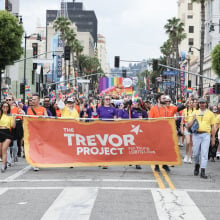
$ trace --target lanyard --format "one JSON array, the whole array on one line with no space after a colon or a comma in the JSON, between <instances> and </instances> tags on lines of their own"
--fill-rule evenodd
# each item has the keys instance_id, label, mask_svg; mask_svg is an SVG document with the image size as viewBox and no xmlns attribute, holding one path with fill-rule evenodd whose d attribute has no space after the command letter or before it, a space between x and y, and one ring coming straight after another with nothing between
<instances>
[{"instance_id":1,"label":"lanyard","mask_svg":"<svg viewBox=\"0 0 220 220\"><path fill-rule=\"evenodd\" d=\"M165 117L167 117L167 114L166 107L164 107L165 111ZM157 106L159 114L159 118L160 116L160 110L158 104Z\"/></svg>"}]
</instances>

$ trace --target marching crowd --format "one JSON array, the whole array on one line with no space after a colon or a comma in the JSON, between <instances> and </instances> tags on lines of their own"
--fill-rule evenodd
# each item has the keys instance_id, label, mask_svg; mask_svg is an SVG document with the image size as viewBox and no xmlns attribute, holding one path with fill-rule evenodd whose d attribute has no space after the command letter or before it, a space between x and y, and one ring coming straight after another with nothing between
<instances>
[{"instance_id":1,"label":"marching crowd","mask_svg":"<svg viewBox=\"0 0 220 220\"><path fill-rule=\"evenodd\" d=\"M50 96L45 96L42 103L38 94L34 94L28 99L27 103L18 102L12 93L2 101L0 107L0 158L2 162L1 172L4 172L13 162L17 162L19 157L24 156L23 141L23 115L73 118L71 119L87 121L97 119L105 120L124 119L132 119L137 118L141 119L162 118L166 117L171 118L175 118L180 148L185 142L185 155L183 159L183 163L192 163L192 158L195 162L194 173L195 177L200 174L200 178L207 178L205 171L208 160L215 161L215 158L219 159L220 155L220 149L219 145L220 133L218 128L220 123L220 104L214 106L210 106L205 98L194 99L191 97L181 104L173 105L170 97L163 94L159 94L155 97L157 103L153 103L149 100L144 101L140 99L134 100L126 96L119 100L112 100L110 95L106 95L96 100L92 97L79 99L75 97L66 97L59 91L55 100L51 100ZM168 165L161 166L169 173L170 169ZM159 165L155 165L155 171L160 172ZM141 169L141 165L136 165L136 169ZM104 170L108 168L103 166ZM35 171L39 170L37 167Z\"/></svg>"}]
</instances>

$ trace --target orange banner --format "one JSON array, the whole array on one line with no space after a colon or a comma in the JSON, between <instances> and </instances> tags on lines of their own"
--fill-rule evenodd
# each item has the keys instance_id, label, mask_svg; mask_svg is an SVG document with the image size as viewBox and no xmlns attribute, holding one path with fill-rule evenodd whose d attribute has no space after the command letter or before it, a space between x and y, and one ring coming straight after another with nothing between
<instances>
[{"instance_id":1,"label":"orange banner","mask_svg":"<svg viewBox=\"0 0 220 220\"><path fill-rule=\"evenodd\" d=\"M181 159L177 139L175 119L145 120L107 121L82 122L71 120L43 118L30 118L24 117L24 142L26 159L31 165L39 167L67 167L107 165L152 164L156 164L181 165Z\"/></svg>"}]
</instances>

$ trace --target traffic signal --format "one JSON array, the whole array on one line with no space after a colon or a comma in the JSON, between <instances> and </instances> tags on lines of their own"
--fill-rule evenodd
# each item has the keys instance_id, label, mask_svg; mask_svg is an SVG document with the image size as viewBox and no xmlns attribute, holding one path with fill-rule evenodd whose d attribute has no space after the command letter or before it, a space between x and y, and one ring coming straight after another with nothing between
<instances>
[{"instance_id":1,"label":"traffic signal","mask_svg":"<svg viewBox=\"0 0 220 220\"><path fill-rule=\"evenodd\" d=\"M25 84L24 83L20 83L20 94L24 94L25 86Z\"/></svg>"},{"instance_id":2,"label":"traffic signal","mask_svg":"<svg viewBox=\"0 0 220 220\"><path fill-rule=\"evenodd\" d=\"M122 71L122 77L125 78L127 77L127 71L128 70L124 69Z\"/></svg>"},{"instance_id":3,"label":"traffic signal","mask_svg":"<svg viewBox=\"0 0 220 220\"><path fill-rule=\"evenodd\" d=\"M65 46L64 51L64 59L66 60L70 60L70 47L69 46Z\"/></svg>"},{"instance_id":4,"label":"traffic signal","mask_svg":"<svg viewBox=\"0 0 220 220\"><path fill-rule=\"evenodd\" d=\"M157 71L158 69L158 60L157 59L153 59L153 71Z\"/></svg>"},{"instance_id":5,"label":"traffic signal","mask_svg":"<svg viewBox=\"0 0 220 220\"><path fill-rule=\"evenodd\" d=\"M115 60L114 64L115 68L119 68L120 66L120 56L115 56Z\"/></svg>"},{"instance_id":6,"label":"traffic signal","mask_svg":"<svg viewBox=\"0 0 220 220\"><path fill-rule=\"evenodd\" d=\"M216 84L214 84L213 87L213 93L216 94Z\"/></svg>"},{"instance_id":7,"label":"traffic signal","mask_svg":"<svg viewBox=\"0 0 220 220\"><path fill-rule=\"evenodd\" d=\"M37 68L37 63L33 63L33 70L36 70Z\"/></svg>"},{"instance_id":8,"label":"traffic signal","mask_svg":"<svg viewBox=\"0 0 220 220\"><path fill-rule=\"evenodd\" d=\"M38 43L32 43L33 53L33 57L36 58L37 58L38 50Z\"/></svg>"},{"instance_id":9,"label":"traffic signal","mask_svg":"<svg viewBox=\"0 0 220 220\"><path fill-rule=\"evenodd\" d=\"M220 83L216 83L215 86L215 94L220 94Z\"/></svg>"}]
</instances>

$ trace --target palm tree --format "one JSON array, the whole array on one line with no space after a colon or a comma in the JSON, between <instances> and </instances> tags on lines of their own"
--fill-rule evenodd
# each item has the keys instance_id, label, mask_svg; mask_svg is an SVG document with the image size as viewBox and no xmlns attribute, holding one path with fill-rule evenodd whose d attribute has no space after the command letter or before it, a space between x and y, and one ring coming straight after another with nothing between
<instances>
[{"instance_id":1,"label":"palm tree","mask_svg":"<svg viewBox=\"0 0 220 220\"><path fill-rule=\"evenodd\" d=\"M182 39L184 31L184 25L180 20L180 19L174 17L171 19L166 20L169 22L163 27L166 29L166 33L170 36L169 37L173 42L173 46L175 53L176 57L175 58L176 62L175 63L176 68L179 68L179 50L178 46ZM179 37L182 36L181 38Z\"/></svg>"},{"instance_id":2,"label":"palm tree","mask_svg":"<svg viewBox=\"0 0 220 220\"><path fill-rule=\"evenodd\" d=\"M203 73L203 69L204 55L204 46L205 30L205 1L207 0L192 0L192 4L193 2L200 3L201 5L201 37L200 41L201 39L200 54L200 74L201 76L199 82L199 95L202 96L203 94L203 76L202 78Z\"/></svg>"},{"instance_id":3,"label":"palm tree","mask_svg":"<svg viewBox=\"0 0 220 220\"><path fill-rule=\"evenodd\" d=\"M166 59L166 63L169 67L171 64L171 55L173 51L173 45L171 39L168 39L167 41L163 43L163 44L160 48L161 53L163 54Z\"/></svg>"},{"instance_id":4,"label":"palm tree","mask_svg":"<svg viewBox=\"0 0 220 220\"><path fill-rule=\"evenodd\" d=\"M65 43L67 42L64 42L68 39L66 38L69 32L70 32L70 28L71 22L70 20L64 17L58 17L55 21L53 27L57 33L59 31L61 34L61 38L63 42L63 48L66 44Z\"/></svg>"}]
</instances>

